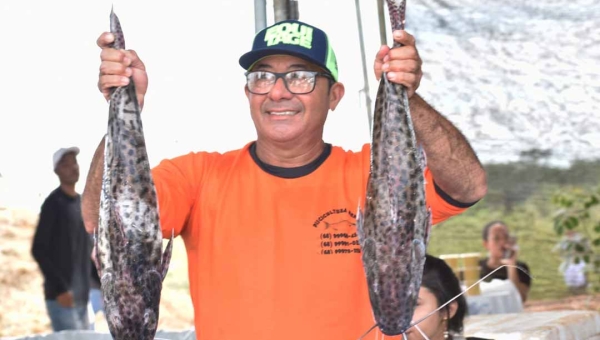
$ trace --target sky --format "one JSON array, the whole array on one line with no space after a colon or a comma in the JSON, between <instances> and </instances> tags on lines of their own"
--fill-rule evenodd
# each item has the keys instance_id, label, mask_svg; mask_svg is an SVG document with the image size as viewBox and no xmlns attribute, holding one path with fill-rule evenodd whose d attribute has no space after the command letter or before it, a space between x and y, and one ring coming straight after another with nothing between
<instances>
[{"instance_id":1,"label":"sky","mask_svg":"<svg viewBox=\"0 0 600 340\"><path fill-rule=\"evenodd\" d=\"M146 65L150 81L142 117L151 166L163 159L194 151L225 151L238 148L256 137L244 91L244 71L238 64L239 57L250 49L255 32L254 2L249 0L184 1L155 2L138 0L106 1L79 1L3 0L0 4L0 36L4 48L0 58L0 204L37 209L49 192L58 186L58 180L52 170L52 155L59 147L78 146L81 150L78 159L82 170L77 190L82 192L92 155L107 127L108 105L97 88L101 52L95 41L102 32L109 30L109 16L112 5L121 22L127 48L136 50ZM355 2L318 0L301 0L299 4L300 19L321 28L328 33L338 59L340 78L346 89L346 95L336 110L330 113L325 130L325 141L356 151L369 139L369 128L364 99L359 92L364 87ZM362 1L361 6L370 91L373 103L377 84L372 71L373 59L380 45L376 1ZM271 0L266 2L268 25L274 23L273 4Z\"/></svg>"}]
</instances>

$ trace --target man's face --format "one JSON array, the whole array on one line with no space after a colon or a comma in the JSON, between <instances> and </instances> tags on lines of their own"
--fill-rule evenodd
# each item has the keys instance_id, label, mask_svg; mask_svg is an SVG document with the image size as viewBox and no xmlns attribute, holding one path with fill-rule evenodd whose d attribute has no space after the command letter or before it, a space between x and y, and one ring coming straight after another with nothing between
<instances>
[{"instance_id":1,"label":"man's face","mask_svg":"<svg viewBox=\"0 0 600 340\"><path fill-rule=\"evenodd\" d=\"M70 152L65 154L58 163L56 167L55 171L59 178L61 183L70 184L74 184L78 181L79 177L79 166L76 157L74 153Z\"/></svg>"},{"instance_id":2,"label":"man's face","mask_svg":"<svg viewBox=\"0 0 600 340\"><path fill-rule=\"evenodd\" d=\"M245 86L245 90L250 106L251 114L257 131L258 139L280 142L301 141L314 138L322 138L324 124L329 110L334 110L344 93L344 89L342 83L335 83L329 91L329 79L317 75L314 91L306 94L294 94L288 91L282 79L278 79L268 94L253 94ZM298 57L283 55L268 56L261 60L250 71L284 72L302 70L324 72L316 66Z\"/></svg>"}]
</instances>

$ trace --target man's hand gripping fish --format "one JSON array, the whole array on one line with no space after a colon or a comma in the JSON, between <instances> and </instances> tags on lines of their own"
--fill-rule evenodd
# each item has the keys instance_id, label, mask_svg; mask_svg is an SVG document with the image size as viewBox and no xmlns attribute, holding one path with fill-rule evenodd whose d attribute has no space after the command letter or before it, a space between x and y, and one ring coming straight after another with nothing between
<instances>
[{"instance_id":1,"label":"man's hand gripping fish","mask_svg":"<svg viewBox=\"0 0 600 340\"><path fill-rule=\"evenodd\" d=\"M105 152L99 223L95 233L96 263L99 272L104 301L104 311L110 332L115 340L149 340L154 338L158 324L160 299L163 281L167 273L172 251L173 234L162 255L162 234L159 222L157 198L146 151L139 106L134 83L132 79L127 86L114 88L111 93L107 135L105 141ZM124 49L125 45L123 33L117 17L111 9L110 28L115 37L113 48Z\"/></svg>"},{"instance_id":2,"label":"man's hand gripping fish","mask_svg":"<svg viewBox=\"0 0 600 340\"><path fill-rule=\"evenodd\" d=\"M431 223L431 211L426 207L424 173L425 160L424 156L417 144L409 109L408 97L404 86L392 83L383 75L380 83L376 100L372 134L370 175L368 180L364 212L359 206L357 220L358 235L362 251L362 259L368 285L370 300L376 324L382 333L390 336L403 334L410 326L421 283L422 276ZM393 30L404 29L405 1L395 0L387 0ZM393 47L399 46L396 42Z\"/></svg>"}]
</instances>

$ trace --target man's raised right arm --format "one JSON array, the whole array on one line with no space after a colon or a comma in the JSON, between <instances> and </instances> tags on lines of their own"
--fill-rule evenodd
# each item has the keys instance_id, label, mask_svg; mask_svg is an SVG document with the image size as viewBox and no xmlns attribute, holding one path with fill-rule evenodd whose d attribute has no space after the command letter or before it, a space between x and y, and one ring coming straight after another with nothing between
<instances>
[{"instance_id":1,"label":"man's raised right arm","mask_svg":"<svg viewBox=\"0 0 600 340\"><path fill-rule=\"evenodd\" d=\"M143 108L144 100L148 85L148 79L144 64L133 50L116 50L111 47L114 40L114 35L108 32L104 32L97 38L97 44L101 49L101 59L98 88L107 101L110 96L110 88L127 85L132 78L136 87L136 94L139 102L140 108ZM86 230L90 233L97 227L99 215L100 193L102 182L104 159L104 152L105 140L103 137L96 150L91 163L82 197L82 211L83 219Z\"/></svg>"}]
</instances>

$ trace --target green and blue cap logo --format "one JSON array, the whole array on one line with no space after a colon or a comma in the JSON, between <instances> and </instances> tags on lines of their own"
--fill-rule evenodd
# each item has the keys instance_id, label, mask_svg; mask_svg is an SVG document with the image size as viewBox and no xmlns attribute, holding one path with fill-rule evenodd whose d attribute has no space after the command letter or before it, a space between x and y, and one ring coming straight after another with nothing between
<instances>
[{"instance_id":1,"label":"green and blue cap logo","mask_svg":"<svg viewBox=\"0 0 600 340\"><path fill-rule=\"evenodd\" d=\"M252 50L240 57L239 62L242 67L247 70L259 60L270 55L282 54L291 55L311 62L329 72L336 81L338 80L338 70L336 57L326 33L318 28L296 20L285 20L277 23L260 31L255 37L253 43Z\"/></svg>"}]
</instances>

